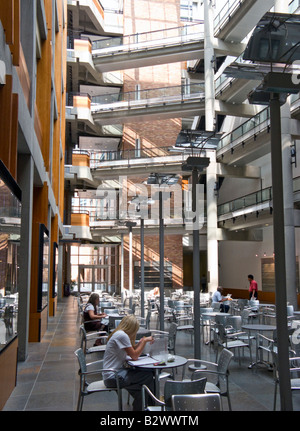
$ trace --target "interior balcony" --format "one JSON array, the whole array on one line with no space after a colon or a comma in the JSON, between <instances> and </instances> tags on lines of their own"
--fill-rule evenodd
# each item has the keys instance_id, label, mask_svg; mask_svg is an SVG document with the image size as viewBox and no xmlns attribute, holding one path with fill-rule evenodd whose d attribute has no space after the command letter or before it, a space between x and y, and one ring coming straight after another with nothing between
<instances>
[{"instance_id":1,"label":"interior balcony","mask_svg":"<svg viewBox=\"0 0 300 431\"><path fill-rule=\"evenodd\" d=\"M109 38L93 41L92 52L95 66L99 72L104 72L149 66L160 64L185 61L204 57L204 28L202 23L200 24L194 24L161 30L130 35L118 38Z\"/></svg>"},{"instance_id":2,"label":"interior balcony","mask_svg":"<svg viewBox=\"0 0 300 431\"><path fill-rule=\"evenodd\" d=\"M259 19L274 6L274 0L228 0L223 7L214 20L214 36L224 41L239 43L251 32L256 25Z\"/></svg>"},{"instance_id":3,"label":"interior balcony","mask_svg":"<svg viewBox=\"0 0 300 431\"><path fill-rule=\"evenodd\" d=\"M76 23L76 28L87 32L99 34L105 34L105 18L103 5L102 5L100 0L67 0L67 4L69 16L69 24L72 28L73 23Z\"/></svg>"},{"instance_id":4,"label":"interior balcony","mask_svg":"<svg viewBox=\"0 0 300 431\"><path fill-rule=\"evenodd\" d=\"M87 134L93 136L102 136L121 137L123 132L123 127L119 124L112 124L114 125L107 124L102 126L94 121L91 109L91 96L86 93L70 93L67 95L66 118L67 124L70 124L71 132L75 139L78 134Z\"/></svg>"},{"instance_id":5,"label":"interior balcony","mask_svg":"<svg viewBox=\"0 0 300 431\"><path fill-rule=\"evenodd\" d=\"M220 139L217 149L217 160L229 165L235 164L240 165L246 164L252 162L258 158L270 153L270 112L269 108L264 108L256 115L231 132ZM292 118L291 121L291 133L292 139L299 139L300 133L300 129L299 122Z\"/></svg>"},{"instance_id":6,"label":"interior balcony","mask_svg":"<svg viewBox=\"0 0 300 431\"><path fill-rule=\"evenodd\" d=\"M247 100L248 95L254 88L258 86L261 82L260 80L253 80L233 78L222 74L215 82L216 93L216 99L226 102L231 103L236 103L240 104Z\"/></svg>"},{"instance_id":7,"label":"interior balcony","mask_svg":"<svg viewBox=\"0 0 300 431\"><path fill-rule=\"evenodd\" d=\"M259 228L273 224L273 191L272 187L266 188L228 202L218 205L218 227L231 231L247 230L248 229ZM295 207L294 214L294 221L295 227L299 227L300 221L299 217L300 187L300 177L293 178L294 202Z\"/></svg>"},{"instance_id":8,"label":"interior balcony","mask_svg":"<svg viewBox=\"0 0 300 431\"><path fill-rule=\"evenodd\" d=\"M100 73L95 67L92 54L92 41L87 37L81 36L70 42L70 46L67 50L67 60L68 74L72 76L72 82L86 82L95 85L123 86L123 75L120 71Z\"/></svg>"},{"instance_id":9,"label":"interior balcony","mask_svg":"<svg viewBox=\"0 0 300 431\"><path fill-rule=\"evenodd\" d=\"M121 124L132 121L136 122L145 120L150 121L166 118L185 117L199 115L199 112L204 112L205 108L205 103L204 86L201 84L193 84L186 86L174 86L145 90L128 92L116 94L116 93L93 97L91 103L91 111L94 123L102 125L113 124Z\"/></svg>"},{"instance_id":10,"label":"interior balcony","mask_svg":"<svg viewBox=\"0 0 300 431\"><path fill-rule=\"evenodd\" d=\"M74 150L72 156L72 165L65 165L64 176L65 180L69 181L70 185L74 188L74 187L78 188L82 187L96 188L99 186L99 182L92 175L90 165L90 157L89 152L80 150Z\"/></svg>"},{"instance_id":11,"label":"interior balcony","mask_svg":"<svg viewBox=\"0 0 300 431\"><path fill-rule=\"evenodd\" d=\"M112 180L124 175L130 177L144 177L149 175L154 172L161 174L171 174L183 175L187 173L183 168L183 164L191 154L194 156L203 156L203 151L196 149L190 152L182 152L180 150L174 152L174 147L154 147L152 148L143 148L139 150L122 150L102 152L100 157L94 154L91 158L90 164L92 174L95 179L103 181L108 180Z\"/></svg>"}]
</instances>

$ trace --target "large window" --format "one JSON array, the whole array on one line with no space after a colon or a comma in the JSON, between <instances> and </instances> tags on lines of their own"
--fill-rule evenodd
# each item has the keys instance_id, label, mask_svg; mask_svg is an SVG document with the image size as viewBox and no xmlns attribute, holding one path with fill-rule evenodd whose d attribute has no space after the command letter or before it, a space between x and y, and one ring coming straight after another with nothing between
<instances>
[{"instance_id":1,"label":"large window","mask_svg":"<svg viewBox=\"0 0 300 431\"><path fill-rule=\"evenodd\" d=\"M74 292L81 292L106 291L111 293L115 292L118 284L118 273L117 269L118 245L95 245L71 245L71 286Z\"/></svg>"},{"instance_id":2,"label":"large window","mask_svg":"<svg viewBox=\"0 0 300 431\"><path fill-rule=\"evenodd\" d=\"M17 334L18 289L19 267L19 251L21 218L21 191L16 183L0 160L0 350L4 348Z\"/></svg>"}]
</instances>

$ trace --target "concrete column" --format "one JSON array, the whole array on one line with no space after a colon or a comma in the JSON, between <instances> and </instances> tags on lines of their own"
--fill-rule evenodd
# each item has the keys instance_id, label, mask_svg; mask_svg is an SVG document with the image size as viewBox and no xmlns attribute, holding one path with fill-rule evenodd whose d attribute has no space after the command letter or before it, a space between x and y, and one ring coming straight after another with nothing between
<instances>
[{"instance_id":1,"label":"concrete column","mask_svg":"<svg viewBox=\"0 0 300 431\"><path fill-rule=\"evenodd\" d=\"M63 245L59 245L58 270L58 284L57 301L60 302L62 301L63 293L63 286L64 282L63 273L63 265L64 251L64 247Z\"/></svg>"},{"instance_id":2,"label":"concrete column","mask_svg":"<svg viewBox=\"0 0 300 431\"><path fill-rule=\"evenodd\" d=\"M216 152L209 152L206 156L210 158L210 163L206 170L207 202L207 264L208 278L207 283L209 292L216 290L219 284L218 263L218 251L217 228L218 230L217 221L217 196L215 196L215 185L217 181L217 173Z\"/></svg>"},{"instance_id":3,"label":"concrete column","mask_svg":"<svg viewBox=\"0 0 300 431\"><path fill-rule=\"evenodd\" d=\"M290 133L291 128L290 121L290 99L288 98L287 103L281 107L282 154L282 164L283 186L284 193L283 197L284 203L284 221L285 243L286 278L287 301L297 309L297 289L296 266L296 250L295 237L294 214L293 183L293 176L291 160L291 147L292 141ZM280 13L287 13L290 0L275 0L274 11Z\"/></svg>"},{"instance_id":4,"label":"concrete column","mask_svg":"<svg viewBox=\"0 0 300 431\"><path fill-rule=\"evenodd\" d=\"M210 0L204 0L204 63L205 85L205 125L206 131L214 131L215 125L215 98L214 75L214 51L213 44L214 30L213 26L214 22L214 9Z\"/></svg>"},{"instance_id":5,"label":"concrete column","mask_svg":"<svg viewBox=\"0 0 300 431\"><path fill-rule=\"evenodd\" d=\"M20 263L19 285L18 287L19 293L18 330L18 361L25 361L27 357L28 345L29 324L30 302L31 259L32 229L33 188L34 172L34 165L32 156L23 154L25 155L19 155L18 162L18 183L22 191L22 205L21 228L21 235L19 259Z\"/></svg>"},{"instance_id":6,"label":"concrete column","mask_svg":"<svg viewBox=\"0 0 300 431\"><path fill-rule=\"evenodd\" d=\"M287 103L281 107L281 118L282 140L282 163L283 185L284 195L283 193L284 209L284 221L285 243L286 278L287 301L297 309L297 301L296 252L295 236L294 215L293 179L293 174L291 160L291 145L292 141L290 133L290 104L288 99Z\"/></svg>"},{"instance_id":7,"label":"concrete column","mask_svg":"<svg viewBox=\"0 0 300 431\"><path fill-rule=\"evenodd\" d=\"M124 234L121 234L121 281L121 292L122 302L124 299Z\"/></svg>"}]
</instances>

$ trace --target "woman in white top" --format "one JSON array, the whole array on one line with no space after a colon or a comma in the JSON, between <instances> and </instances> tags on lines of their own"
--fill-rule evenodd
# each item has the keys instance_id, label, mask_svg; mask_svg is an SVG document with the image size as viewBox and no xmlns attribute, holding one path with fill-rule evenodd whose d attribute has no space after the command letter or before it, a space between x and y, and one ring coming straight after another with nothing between
<instances>
[{"instance_id":1,"label":"woman in white top","mask_svg":"<svg viewBox=\"0 0 300 431\"><path fill-rule=\"evenodd\" d=\"M143 384L147 385L152 392L154 389L154 381L153 372L149 370L135 369L126 368L126 359L128 356L133 360L137 360L141 354L147 342L153 343L153 337L144 337L136 344L136 335L139 328L139 323L134 315L129 315L124 317L116 329L109 336L105 351L103 369L113 369L118 370L119 383L121 388L125 388L134 398L133 405L133 411L142 410L141 395L141 389ZM109 372L104 372L104 382L107 387L116 387L116 383L114 374Z\"/></svg>"},{"instance_id":2,"label":"woman in white top","mask_svg":"<svg viewBox=\"0 0 300 431\"><path fill-rule=\"evenodd\" d=\"M99 293L93 292L90 296L83 313L84 325L86 331L96 331L101 330L108 331L108 326L101 320L108 316L104 313L98 314L97 309L100 300Z\"/></svg>"}]
</instances>

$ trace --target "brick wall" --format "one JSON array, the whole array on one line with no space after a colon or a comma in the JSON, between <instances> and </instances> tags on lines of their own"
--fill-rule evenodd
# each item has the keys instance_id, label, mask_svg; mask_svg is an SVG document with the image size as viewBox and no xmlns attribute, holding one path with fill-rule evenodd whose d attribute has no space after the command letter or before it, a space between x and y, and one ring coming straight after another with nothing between
<instances>
[{"instance_id":1,"label":"brick wall","mask_svg":"<svg viewBox=\"0 0 300 431\"><path fill-rule=\"evenodd\" d=\"M180 0L124 0L124 35L128 35L152 31L172 28L180 26ZM165 120L145 121L125 124L122 144L124 149L135 149L136 138L140 138L141 150L146 152L161 147L173 146L181 129L181 119L167 119ZM181 63L166 64L127 70L124 71L124 91L134 91L138 83L141 90L181 85ZM182 271L183 265L182 239L180 235L167 235L164 240L165 256L172 264L174 288L182 287L183 277ZM155 260L159 263L159 234L155 236L145 236L145 261ZM129 247L128 237L124 237L124 244L125 248L124 257L125 261L124 284L127 289L129 283L128 264L129 257L128 252ZM140 236L133 236L133 260L140 260ZM142 182L144 178L130 178L131 181Z\"/></svg>"}]
</instances>

